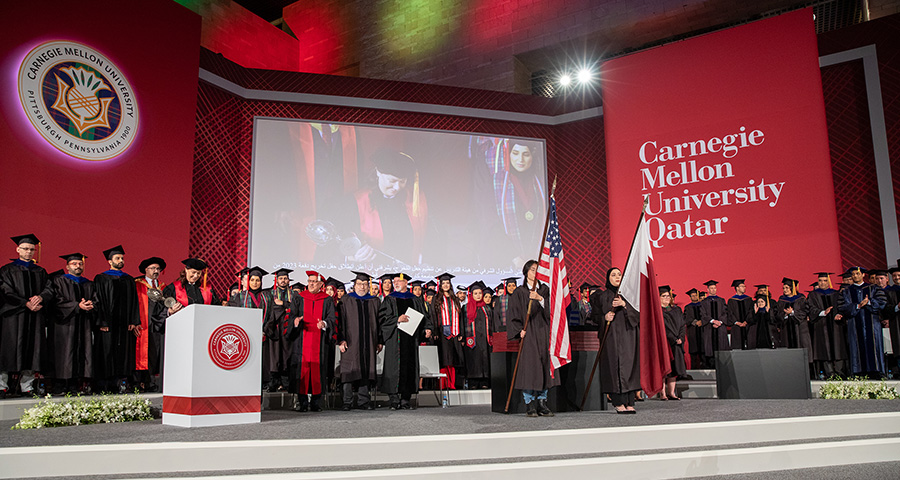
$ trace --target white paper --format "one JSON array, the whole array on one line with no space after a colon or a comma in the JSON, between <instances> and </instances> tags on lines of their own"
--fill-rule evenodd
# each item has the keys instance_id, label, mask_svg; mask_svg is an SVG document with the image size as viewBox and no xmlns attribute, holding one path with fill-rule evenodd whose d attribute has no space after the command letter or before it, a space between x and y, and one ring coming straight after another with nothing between
<instances>
[{"instance_id":1,"label":"white paper","mask_svg":"<svg viewBox=\"0 0 900 480\"><path fill-rule=\"evenodd\" d=\"M422 313L412 308L408 308L405 314L409 317L409 321L404 323L398 323L398 328L405 333L413 337L420 323L424 316Z\"/></svg>"}]
</instances>

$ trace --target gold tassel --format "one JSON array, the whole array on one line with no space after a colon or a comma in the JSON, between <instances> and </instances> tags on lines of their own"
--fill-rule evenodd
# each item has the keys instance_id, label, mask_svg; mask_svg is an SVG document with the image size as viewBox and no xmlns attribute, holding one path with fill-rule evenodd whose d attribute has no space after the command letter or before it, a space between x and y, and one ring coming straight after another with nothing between
<instances>
[{"instance_id":1,"label":"gold tassel","mask_svg":"<svg viewBox=\"0 0 900 480\"><path fill-rule=\"evenodd\" d=\"M833 289L832 281L830 275L828 275L828 287L829 289Z\"/></svg>"},{"instance_id":2,"label":"gold tassel","mask_svg":"<svg viewBox=\"0 0 900 480\"><path fill-rule=\"evenodd\" d=\"M202 285L202 288L205 289L207 285L207 276L208 268L206 269L204 269Z\"/></svg>"},{"instance_id":3,"label":"gold tassel","mask_svg":"<svg viewBox=\"0 0 900 480\"><path fill-rule=\"evenodd\" d=\"M41 262L41 253L42 249L41 242L38 242L37 247L37 261L34 263L40 264Z\"/></svg>"}]
</instances>

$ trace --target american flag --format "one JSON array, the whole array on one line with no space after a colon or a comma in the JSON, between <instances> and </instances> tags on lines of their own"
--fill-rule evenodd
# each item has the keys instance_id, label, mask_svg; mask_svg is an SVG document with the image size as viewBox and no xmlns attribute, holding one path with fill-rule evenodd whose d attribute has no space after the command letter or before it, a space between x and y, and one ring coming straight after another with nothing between
<instances>
[{"instance_id":1,"label":"american flag","mask_svg":"<svg viewBox=\"0 0 900 480\"><path fill-rule=\"evenodd\" d=\"M568 325L566 317L566 309L570 302L568 282L561 239L557 220L555 199L550 197L549 224L536 276L538 280L547 283L550 289L550 296L549 300L551 325L549 348L552 367L556 369L570 362L572 357L569 339Z\"/></svg>"}]
</instances>

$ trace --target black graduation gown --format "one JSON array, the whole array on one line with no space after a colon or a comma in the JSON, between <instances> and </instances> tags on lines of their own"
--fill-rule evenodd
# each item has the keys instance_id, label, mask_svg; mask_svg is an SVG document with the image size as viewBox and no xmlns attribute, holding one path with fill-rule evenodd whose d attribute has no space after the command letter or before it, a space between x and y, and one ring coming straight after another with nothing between
<instances>
[{"instance_id":1,"label":"black graduation gown","mask_svg":"<svg viewBox=\"0 0 900 480\"><path fill-rule=\"evenodd\" d=\"M161 334L165 335L165 324L168 317L168 309L163 302L152 302L151 315L152 328ZM200 287L196 284L190 284L182 280L176 280L182 282L188 301L188 305L197 304L205 304ZM175 283L164 286L163 293L163 298L176 298ZM213 290L212 292L210 305L221 305L221 300Z\"/></svg>"},{"instance_id":2,"label":"black graduation gown","mask_svg":"<svg viewBox=\"0 0 900 480\"><path fill-rule=\"evenodd\" d=\"M295 327L293 319L287 320L281 319L282 334L290 343L290 348L287 357L289 376L289 391L296 394L299 390L302 360L304 356L303 348L304 338L304 323L309 319L303 318L299 325ZM328 370L333 370L333 365L328 365L328 349L333 348L331 343L335 322L335 314L334 303L330 297L325 297L322 303L321 319L326 323L325 331L321 331L319 347L320 380L323 394L326 390L326 380L328 376ZM305 298L301 295L296 295L299 299L297 304L298 316L304 316Z\"/></svg>"},{"instance_id":3,"label":"black graduation gown","mask_svg":"<svg viewBox=\"0 0 900 480\"><path fill-rule=\"evenodd\" d=\"M263 333L261 362L262 374L262 381L267 382L270 378L270 372L274 371L272 365L277 365L280 359L280 352L278 348L273 349L271 338L265 332L264 326L268 317L271 313L271 297L263 290L258 291L258 304L254 302L252 295L246 290L242 290L231 297L228 302L229 307L263 309L262 322L259 328Z\"/></svg>"},{"instance_id":4,"label":"black graduation gown","mask_svg":"<svg viewBox=\"0 0 900 480\"><path fill-rule=\"evenodd\" d=\"M629 305L613 308L612 303L618 293L613 290L605 290L594 294L591 298L593 315L596 321L600 326L598 337L602 340L606 324L605 316L609 311L614 311L614 319L610 324L599 367L602 392L618 394L641 390L640 376L639 339L640 335L639 320L639 313Z\"/></svg>"},{"instance_id":5,"label":"black graduation gown","mask_svg":"<svg viewBox=\"0 0 900 480\"><path fill-rule=\"evenodd\" d=\"M889 328L891 340L891 344L894 357L900 357L900 313L895 310L900 302L900 285L892 285L883 289L886 297L886 305L882 310L881 319L889 321Z\"/></svg>"},{"instance_id":6,"label":"black graduation gown","mask_svg":"<svg viewBox=\"0 0 900 480\"><path fill-rule=\"evenodd\" d=\"M347 350L341 354L340 371L340 379L342 383L347 383L362 380L374 383L378 377L376 369L377 345L383 345L378 320L379 302L377 298L371 296L359 297L352 293L344 296L339 304L340 316L343 321L339 323L337 331L337 343L347 342Z\"/></svg>"},{"instance_id":7,"label":"black graduation gown","mask_svg":"<svg viewBox=\"0 0 900 480\"><path fill-rule=\"evenodd\" d=\"M507 330L506 321L508 314L508 306L510 295L504 294L495 296L492 301L493 305L492 312L493 332L504 332Z\"/></svg>"},{"instance_id":8,"label":"black graduation gown","mask_svg":"<svg viewBox=\"0 0 900 480\"><path fill-rule=\"evenodd\" d=\"M463 344L459 337L464 335L466 319L464 312L464 308L460 308L458 315L459 323L459 336L446 336L442 324L441 307L433 304L429 312L436 330L433 334L437 339L440 367L444 368L448 367L461 368L466 365L466 360ZM455 303L450 298L442 298L442 300L450 304L449 308L455 308Z\"/></svg>"},{"instance_id":9,"label":"black graduation gown","mask_svg":"<svg viewBox=\"0 0 900 480\"><path fill-rule=\"evenodd\" d=\"M807 319L808 311L806 299L803 295L799 294L794 297L789 297L782 295L779 299L775 311L775 320L781 331L781 344L782 348L803 348L807 350L808 360L813 361L809 328ZM786 316L785 311L788 306L792 306L795 312Z\"/></svg>"},{"instance_id":10,"label":"black graduation gown","mask_svg":"<svg viewBox=\"0 0 900 480\"><path fill-rule=\"evenodd\" d=\"M736 350L756 348L756 326L753 320L753 310L754 298L744 295L735 295L728 300L726 308L731 335L731 348ZM747 322L747 327L741 327L736 324Z\"/></svg>"},{"instance_id":11,"label":"black graduation gown","mask_svg":"<svg viewBox=\"0 0 900 480\"><path fill-rule=\"evenodd\" d=\"M269 368L271 372L286 372L288 368L288 360L291 348L291 341L282 333L286 322L292 323L295 317L302 315L300 308L300 296L291 291L289 303L287 299L287 290L277 292L283 304L278 306L275 302L275 289L270 289L266 291L270 302L270 306L267 318L264 319L263 332L269 344Z\"/></svg>"},{"instance_id":12,"label":"black graduation gown","mask_svg":"<svg viewBox=\"0 0 900 480\"><path fill-rule=\"evenodd\" d=\"M686 374L686 365L684 357L684 344L686 333L686 327L681 309L676 305L672 305L663 309L663 314L667 340L672 355L670 376L682 376ZM683 342L681 344L677 343L679 339Z\"/></svg>"},{"instance_id":13,"label":"black graduation gown","mask_svg":"<svg viewBox=\"0 0 900 480\"><path fill-rule=\"evenodd\" d=\"M93 374L92 331L96 322L96 313L100 302L92 282L83 277L75 277L67 274L54 277L51 281L55 295L55 299L51 325L48 330L49 342L52 347L55 368L54 377L60 379L69 379L90 378ZM94 301L94 310L84 311L78 306L82 299Z\"/></svg>"},{"instance_id":14,"label":"black graduation gown","mask_svg":"<svg viewBox=\"0 0 900 480\"><path fill-rule=\"evenodd\" d=\"M490 378L490 356L491 350L488 337L491 333L487 320L489 307L485 306L477 309L474 322L470 324L467 320L467 305L461 310L461 318L465 321L464 348L466 375L467 378L483 379ZM470 339L474 344L470 346Z\"/></svg>"},{"instance_id":15,"label":"black graduation gown","mask_svg":"<svg viewBox=\"0 0 900 480\"><path fill-rule=\"evenodd\" d=\"M100 301L98 327L94 337L95 377L99 379L128 377L135 371L136 336L127 328L132 325L136 326L140 325L139 306L134 278L122 272L115 274L104 272L96 276L94 280L95 288ZM109 331L103 332L98 329L107 326Z\"/></svg>"},{"instance_id":16,"label":"black graduation gown","mask_svg":"<svg viewBox=\"0 0 900 480\"><path fill-rule=\"evenodd\" d=\"M417 340L422 329L433 330L430 315L425 315L416 332L411 336L399 330L398 325L399 315L404 314L410 308L425 314L424 300L407 292L408 296L394 292L382 300L379 311L379 324L384 344L384 364L380 387L381 391L390 394L410 395L418 392L419 365Z\"/></svg>"},{"instance_id":17,"label":"black graduation gown","mask_svg":"<svg viewBox=\"0 0 900 480\"><path fill-rule=\"evenodd\" d=\"M839 313L838 307L839 303L839 292L833 289L821 290L817 288L810 293L807 300L812 346L812 361L841 361L847 358L846 322L842 320L836 320L835 316ZM822 316L821 313L825 312L830 306L834 308L826 315Z\"/></svg>"},{"instance_id":18,"label":"black graduation gown","mask_svg":"<svg viewBox=\"0 0 900 480\"><path fill-rule=\"evenodd\" d=\"M559 375L553 372L549 354L550 321L549 314L545 307L549 302L550 298L549 287L543 283L539 284L536 290L539 295L544 298L543 304L529 300L530 289L525 282L521 287L516 288L509 300L509 308L507 314L507 336L509 340L520 339L520 333L523 329L529 302L531 306L531 310L525 337L521 349L519 364L514 389L542 391L560 384Z\"/></svg>"},{"instance_id":19,"label":"black graduation gown","mask_svg":"<svg viewBox=\"0 0 900 480\"><path fill-rule=\"evenodd\" d=\"M45 313L53 298L53 293L46 270L34 263L16 260L0 268L0 289L2 296L0 303L0 372L16 372L24 370L41 371L49 353L47 346ZM41 296L43 308L34 313L25 306L31 297L37 295Z\"/></svg>"},{"instance_id":20,"label":"black graduation gown","mask_svg":"<svg viewBox=\"0 0 900 480\"><path fill-rule=\"evenodd\" d=\"M700 302L693 302L686 305L684 309L684 319L686 327L686 337L688 340L688 352L693 355L701 355L703 352L703 345L702 328L694 325L694 321L701 320L700 307ZM696 369L700 366L694 366Z\"/></svg>"},{"instance_id":21,"label":"black graduation gown","mask_svg":"<svg viewBox=\"0 0 900 480\"><path fill-rule=\"evenodd\" d=\"M770 302L770 308L762 308L758 310L754 310L753 317L756 327L756 348L761 349L771 349L778 347L776 339L778 334L774 322L774 314L775 306L774 302Z\"/></svg>"},{"instance_id":22,"label":"black graduation gown","mask_svg":"<svg viewBox=\"0 0 900 480\"><path fill-rule=\"evenodd\" d=\"M716 295L715 296L709 295L701 302L701 315L703 342L703 354L708 357L713 357L715 351L726 351L731 349L728 339L728 334L727 327L730 325L726 309L726 303L724 299ZM721 321L722 325L716 329L710 322L714 319Z\"/></svg>"}]
</instances>

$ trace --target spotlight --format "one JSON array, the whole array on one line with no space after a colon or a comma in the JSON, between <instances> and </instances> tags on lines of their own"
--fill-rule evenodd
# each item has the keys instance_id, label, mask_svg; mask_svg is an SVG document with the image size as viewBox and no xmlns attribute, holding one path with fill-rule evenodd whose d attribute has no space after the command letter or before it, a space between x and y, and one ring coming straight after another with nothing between
<instances>
[{"instance_id":1,"label":"spotlight","mask_svg":"<svg viewBox=\"0 0 900 480\"><path fill-rule=\"evenodd\" d=\"M583 68L579 71L577 76L579 83L584 84L591 82L593 75L590 69L586 68Z\"/></svg>"},{"instance_id":2,"label":"spotlight","mask_svg":"<svg viewBox=\"0 0 900 480\"><path fill-rule=\"evenodd\" d=\"M560 85L564 87L566 87L570 85L572 80L570 75L568 74L564 74L560 76L559 81Z\"/></svg>"}]
</instances>

